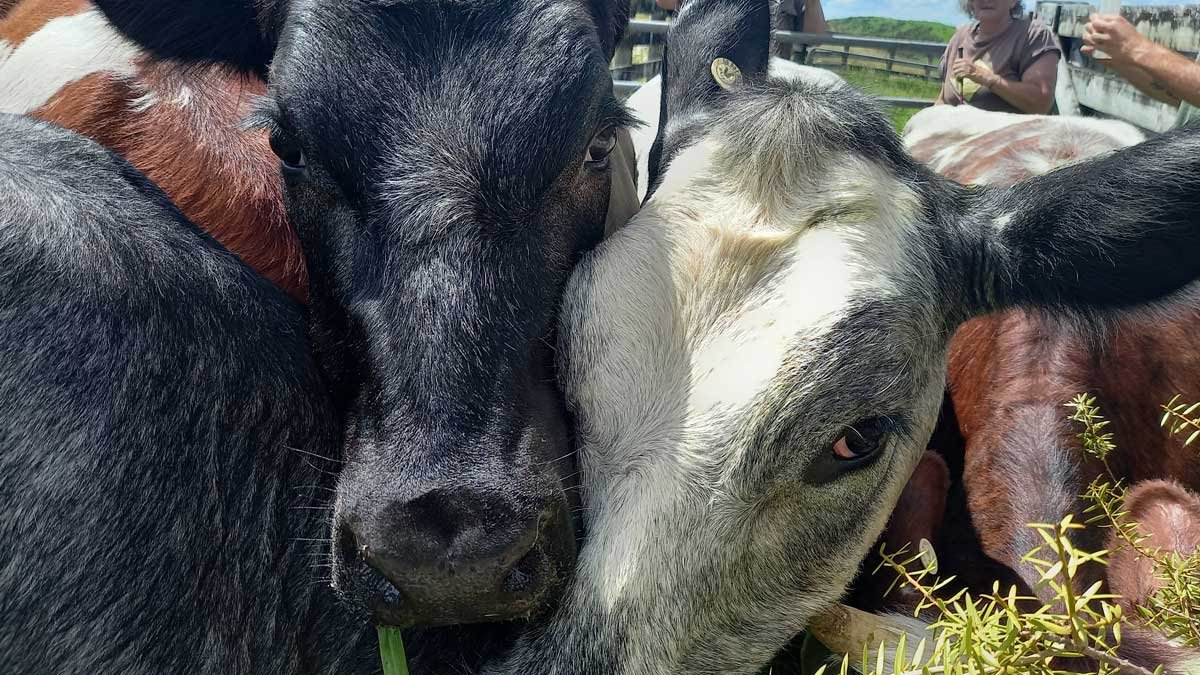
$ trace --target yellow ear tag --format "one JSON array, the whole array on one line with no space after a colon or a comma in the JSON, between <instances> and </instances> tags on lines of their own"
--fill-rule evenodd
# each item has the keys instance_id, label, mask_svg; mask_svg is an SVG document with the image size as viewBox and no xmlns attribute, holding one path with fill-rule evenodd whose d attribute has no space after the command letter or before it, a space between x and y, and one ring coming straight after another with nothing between
<instances>
[{"instance_id":1,"label":"yellow ear tag","mask_svg":"<svg viewBox=\"0 0 1200 675\"><path fill-rule=\"evenodd\" d=\"M938 570L938 562L935 550L930 542L926 539L922 538L919 542L918 548L921 562L929 573L936 574Z\"/></svg>"},{"instance_id":2,"label":"yellow ear tag","mask_svg":"<svg viewBox=\"0 0 1200 675\"><path fill-rule=\"evenodd\" d=\"M728 90L740 84L742 80L742 74L738 66L730 60L722 57L714 60L711 65L711 72L714 79L719 86L723 89Z\"/></svg>"}]
</instances>

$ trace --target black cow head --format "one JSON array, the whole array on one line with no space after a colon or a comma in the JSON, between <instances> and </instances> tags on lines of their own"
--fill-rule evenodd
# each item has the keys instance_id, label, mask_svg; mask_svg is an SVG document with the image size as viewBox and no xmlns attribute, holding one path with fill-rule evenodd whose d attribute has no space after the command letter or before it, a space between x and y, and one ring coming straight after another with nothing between
<instances>
[{"instance_id":1,"label":"black cow head","mask_svg":"<svg viewBox=\"0 0 1200 675\"><path fill-rule=\"evenodd\" d=\"M434 624L500 620L529 614L552 596L572 567L576 542L568 496L574 464L564 410L554 383L553 349L559 300L573 263L601 237L609 196L609 153L627 116L614 97L607 65L628 20L628 3L600 0L100 0L98 4L118 28L158 56L226 63L267 76L271 89L255 122L270 129L272 146L280 158L290 219L300 233L312 277L312 339L344 417L344 460L332 522L334 585L387 624Z\"/></svg>"}]
</instances>

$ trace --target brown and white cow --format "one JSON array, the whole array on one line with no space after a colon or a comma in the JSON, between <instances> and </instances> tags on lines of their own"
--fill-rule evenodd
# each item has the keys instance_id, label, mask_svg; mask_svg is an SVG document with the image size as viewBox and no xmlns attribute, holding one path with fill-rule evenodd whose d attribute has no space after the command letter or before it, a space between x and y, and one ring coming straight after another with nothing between
<instances>
[{"instance_id":1,"label":"brown and white cow","mask_svg":"<svg viewBox=\"0 0 1200 675\"><path fill-rule=\"evenodd\" d=\"M973 551L974 538L955 514L945 514L952 524L944 548L963 560L953 571L984 588L991 585L990 575L1012 573L1029 588L1036 588L1040 573L1020 559L1038 543L1027 522L1057 522L1069 513L1084 521L1082 493L1106 469L1083 451L1065 404L1082 391L1092 393L1109 419L1118 449L1107 462L1117 477L1130 486L1129 507L1158 546L1188 553L1200 542L1200 467L1200 457L1159 425L1161 406L1178 393L1190 400L1200 397L1200 352L1194 338L1200 328L1200 299L1185 293L1147 313L1099 324L1100 332L1037 312L1010 310L971 319L960 328L950 343L948 381L951 415L962 437L964 458L951 457L951 464L959 465L971 522L984 556ZM917 113L905 127L905 144L915 158L962 184L1008 186L1068 164L1137 144L1145 138L1138 130L1124 122L1073 117L1027 116L939 106ZM1129 602L1144 599L1157 582L1147 564L1126 551L1117 553L1107 569L1092 565L1081 570L1081 586L1103 579ZM1134 634L1127 642L1134 659L1175 664L1183 657L1149 634ZM1090 551L1116 545L1101 528L1079 531L1077 543ZM1047 208L1082 208L1098 217L1112 205L1101 192L1094 204L1049 204Z\"/></svg>"},{"instance_id":2,"label":"brown and white cow","mask_svg":"<svg viewBox=\"0 0 1200 675\"><path fill-rule=\"evenodd\" d=\"M126 158L160 186L189 218L257 270L300 300L307 298L307 276L298 238L285 217L278 161L263 130L244 130L241 125L257 98L266 93L266 84L256 74L238 73L224 66L188 64L154 58L119 33L89 0L23 0L0 7L0 112L25 114L61 125L95 140Z\"/></svg>"}]
</instances>

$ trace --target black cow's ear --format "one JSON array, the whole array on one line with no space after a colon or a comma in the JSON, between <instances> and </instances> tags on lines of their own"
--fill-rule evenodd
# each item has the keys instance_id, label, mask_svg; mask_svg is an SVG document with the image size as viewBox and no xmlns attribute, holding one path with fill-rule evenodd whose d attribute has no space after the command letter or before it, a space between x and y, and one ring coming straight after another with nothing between
<instances>
[{"instance_id":1,"label":"black cow's ear","mask_svg":"<svg viewBox=\"0 0 1200 675\"><path fill-rule=\"evenodd\" d=\"M275 38L287 0L93 0L115 27L129 38L157 57L181 59L187 61L224 63L240 70L266 75L275 46Z\"/></svg>"},{"instance_id":2,"label":"black cow's ear","mask_svg":"<svg viewBox=\"0 0 1200 675\"><path fill-rule=\"evenodd\" d=\"M1119 308L1152 301L1177 290L1200 276L1200 129L1173 132L1114 153L1052 171L1002 190L976 189L964 203L959 225L947 255L962 266L968 316L1012 306L1030 306L1071 311Z\"/></svg>"},{"instance_id":3,"label":"black cow's ear","mask_svg":"<svg viewBox=\"0 0 1200 675\"><path fill-rule=\"evenodd\" d=\"M617 44L623 39L631 16L632 0L588 0L590 10L597 24L598 30L605 52L606 60L611 61L614 56Z\"/></svg>"}]
</instances>

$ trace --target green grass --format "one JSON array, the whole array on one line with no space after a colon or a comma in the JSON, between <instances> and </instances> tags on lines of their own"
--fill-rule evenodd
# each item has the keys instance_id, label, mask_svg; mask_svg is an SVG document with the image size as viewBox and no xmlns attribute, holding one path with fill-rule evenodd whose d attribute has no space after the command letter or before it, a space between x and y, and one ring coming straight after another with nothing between
<instances>
[{"instance_id":1,"label":"green grass","mask_svg":"<svg viewBox=\"0 0 1200 675\"><path fill-rule=\"evenodd\" d=\"M402 641L400 628L380 626L377 629L379 641L383 675L409 675L404 647Z\"/></svg>"},{"instance_id":2,"label":"green grass","mask_svg":"<svg viewBox=\"0 0 1200 675\"><path fill-rule=\"evenodd\" d=\"M955 28L947 24L925 21L898 20L881 17L853 17L829 21L830 29L836 33L859 36L901 40L914 40L939 43L946 43L953 35ZM917 63L930 63L930 56L920 51L911 51L900 46L892 56L887 49L874 49L863 47L855 47L851 51L885 57L890 55L899 60ZM896 64L898 69L919 73L924 71L900 64ZM933 58L932 63L936 64L937 59ZM830 58L830 54L823 57Z\"/></svg>"},{"instance_id":3,"label":"green grass","mask_svg":"<svg viewBox=\"0 0 1200 675\"><path fill-rule=\"evenodd\" d=\"M828 21L832 32L862 36L948 43L955 30L954 26L937 22L893 19L873 16L869 17L852 17Z\"/></svg>"},{"instance_id":4,"label":"green grass","mask_svg":"<svg viewBox=\"0 0 1200 675\"><path fill-rule=\"evenodd\" d=\"M895 97L933 100L938 95L940 83L918 78L893 75L871 69L850 67L843 69L832 69L853 86L873 95ZM919 109L899 108L888 108L888 113L897 131L902 131L905 124Z\"/></svg>"},{"instance_id":5,"label":"green grass","mask_svg":"<svg viewBox=\"0 0 1200 675\"><path fill-rule=\"evenodd\" d=\"M873 95L910 98L932 99L936 97L940 88L940 83L921 78L893 75L871 69L850 67L845 69L831 69L853 86Z\"/></svg>"}]
</instances>

